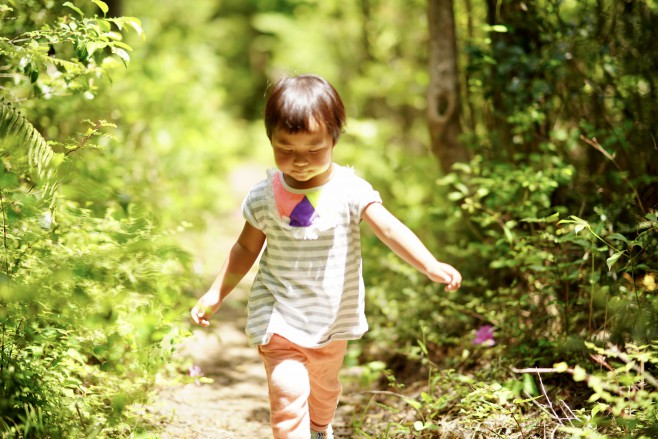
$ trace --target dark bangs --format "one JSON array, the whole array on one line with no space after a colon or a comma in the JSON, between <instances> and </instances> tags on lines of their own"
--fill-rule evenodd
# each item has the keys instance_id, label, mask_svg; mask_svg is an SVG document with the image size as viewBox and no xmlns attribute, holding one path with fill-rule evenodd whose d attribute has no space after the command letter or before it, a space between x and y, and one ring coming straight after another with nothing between
<instances>
[{"instance_id":1,"label":"dark bangs","mask_svg":"<svg viewBox=\"0 0 658 439\"><path fill-rule=\"evenodd\" d=\"M284 78L275 85L270 94L265 109L265 121L267 137L271 139L275 129L279 127L291 133L304 132L313 132L318 128L317 124L323 124L336 143L342 133L346 120L344 105L340 97L332 85L322 78L315 75L301 75L294 77Z\"/></svg>"}]
</instances>

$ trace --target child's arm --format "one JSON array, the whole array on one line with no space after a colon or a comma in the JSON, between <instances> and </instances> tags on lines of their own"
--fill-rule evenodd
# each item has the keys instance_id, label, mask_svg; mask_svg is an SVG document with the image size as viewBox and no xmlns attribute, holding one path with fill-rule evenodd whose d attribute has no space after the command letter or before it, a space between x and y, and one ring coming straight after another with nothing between
<instances>
[{"instance_id":1,"label":"child's arm","mask_svg":"<svg viewBox=\"0 0 658 439\"><path fill-rule=\"evenodd\" d=\"M266 239L265 235L258 229L245 222L244 228L230 252L229 256L215 280L207 292L199 300L196 305L191 311L191 316L194 322L202 326L209 326L209 319L220 307L224 299L242 279L252 266L258 257Z\"/></svg>"},{"instance_id":2,"label":"child's arm","mask_svg":"<svg viewBox=\"0 0 658 439\"><path fill-rule=\"evenodd\" d=\"M385 208L381 203L372 203L364 210L363 218L379 239L383 242L405 261L427 276L433 281L447 284L446 290L456 290L461 286L462 276L454 267L438 261L412 231Z\"/></svg>"}]
</instances>

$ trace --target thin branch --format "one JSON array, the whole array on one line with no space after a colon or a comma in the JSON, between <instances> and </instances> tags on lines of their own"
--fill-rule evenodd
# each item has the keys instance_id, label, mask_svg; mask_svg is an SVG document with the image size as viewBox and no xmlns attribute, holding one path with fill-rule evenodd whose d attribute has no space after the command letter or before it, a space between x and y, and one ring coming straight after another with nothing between
<instances>
[{"instance_id":1,"label":"thin branch","mask_svg":"<svg viewBox=\"0 0 658 439\"><path fill-rule=\"evenodd\" d=\"M555 410L553 406L552 402L547 394L547 392L544 385L540 374L538 374L538 377L542 391L543 394L547 401L549 407L551 411L554 415L560 424L562 424L562 420L561 419Z\"/></svg>"},{"instance_id":2,"label":"thin branch","mask_svg":"<svg viewBox=\"0 0 658 439\"><path fill-rule=\"evenodd\" d=\"M517 425L520 431L522 438L523 439L527 438L526 437L523 428L516 417L513 413L510 413L511 416Z\"/></svg>"},{"instance_id":3,"label":"thin branch","mask_svg":"<svg viewBox=\"0 0 658 439\"><path fill-rule=\"evenodd\" d=\"M0 208L2 211L2 225L3 245L5 252L5 271L8 276L9 274L9 266L7 238L6 211L5 213L4 196L2 190L0 190Z\"/></svg>"}]
</instances>

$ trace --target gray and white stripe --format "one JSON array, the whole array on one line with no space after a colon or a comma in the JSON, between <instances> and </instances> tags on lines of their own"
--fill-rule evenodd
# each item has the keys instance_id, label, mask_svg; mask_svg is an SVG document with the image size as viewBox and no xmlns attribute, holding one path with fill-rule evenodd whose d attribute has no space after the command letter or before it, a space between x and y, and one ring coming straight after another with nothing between
<instances>
[{"instance_id":1,"label":"gray and white stripe","mask_svg":"<svg viewBox=\"0 0 658 439\"><path fill-rule=\"evenodd\" d=\"M331 180L320 189L332 193L325 199L338 200L336 208L340 210L336 216L336 224L327 230L316 230L317 239L301 239L296 237L278 215L271 188L272 172L268 178L254 187L243 203L243 213L246 220L266 234L266 247L261 257L258 273L254 281L249 300L246 332L252 345L267 344L274 332L301 346L308 347L320 347L335 339L359 339L367 329L364 308L364 288L362 273L359 223L361 214L367 205L381 201L378 193L365 181L356 176L351 169L337 166Z\"/></svg>"}]
</instances>

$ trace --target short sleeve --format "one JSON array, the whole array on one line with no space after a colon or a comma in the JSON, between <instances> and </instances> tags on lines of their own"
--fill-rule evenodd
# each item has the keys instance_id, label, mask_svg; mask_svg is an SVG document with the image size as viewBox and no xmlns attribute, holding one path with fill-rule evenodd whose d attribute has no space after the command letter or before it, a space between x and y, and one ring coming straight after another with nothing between
<instances>
[{"instance_id":1,"label":"short sleeve","mask_svg":"<svg viewBox=\"0 0 658 439\"><path fill-rule=\"evenodd\" d=\"M266 227L265 216L267 209L267 203L264 189L266 182L262 182L253 187L243 201L241 208L243 217L250 225L264 232Z\"/></svg>"},{"instance_id":2,"label":"short sleeve","mask_svg":"<svg viewBox=\"0 0 658 439\"><path fill-rule=\"evenodd\" d=\"M361 220L364 210L371 204L376 203L382 203L382 200L378 191L374 190L370 184L366 183L367 185L360 199L358 211L358 216Z\"/></svg>"},{"instance_id":3,"label":"short sleeve","mask_svg":"<svg viewBox=\"0 0 658 439\"><path fill-rule=\"evenodd\" d=\"M258 229L262 228L258 226L256 219L254 215L252 207L249 202L250 199L248 195L243 201L241 206L243 218L252 226Z\"/></svg>"},{"instance_id":4,"label":"short sleeve","mask_svg":"<svg viewBox=\"0 0 658 439\"><path fill-rule=\"evenodd\" d=\"M347 190L352 194L351 201L354 216L357 221L360 221L363 213L367 206L373 203L382 203L381 197L378 191L375 190L369 182L353 174L351 179L349 179Z\"/></svg>"}]
</instances>

